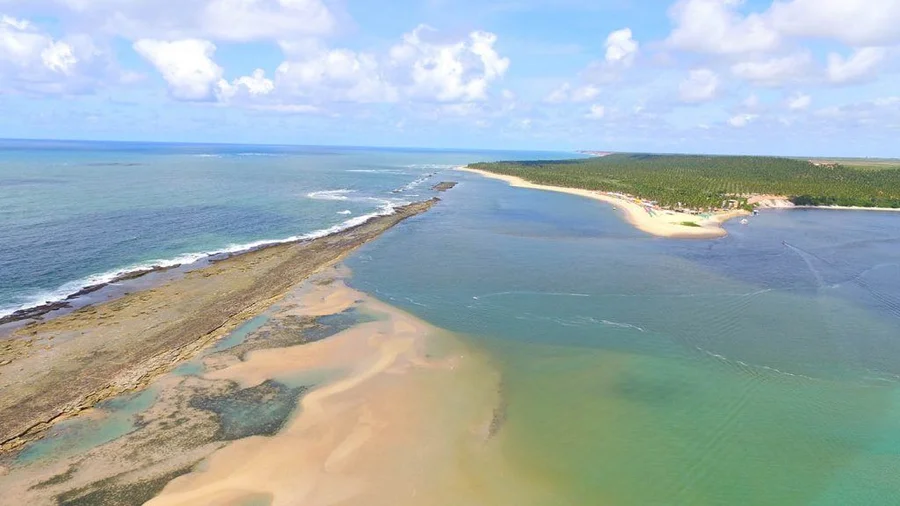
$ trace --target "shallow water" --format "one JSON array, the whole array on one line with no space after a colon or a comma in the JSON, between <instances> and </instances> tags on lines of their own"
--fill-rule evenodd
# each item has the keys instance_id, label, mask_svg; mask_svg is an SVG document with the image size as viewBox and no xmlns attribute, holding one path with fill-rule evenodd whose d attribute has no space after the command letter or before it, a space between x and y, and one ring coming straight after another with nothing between
<instances>
[{"instance_id":1,"label":"shallow water","mask_svg":"<svg viewBox=\"0 0 900 506\"><path fill-rule=\"evenodd\" d=\"M52 427L42 439L27 446L16 458L16 465L25 465L43 459L56 459L81 453L116 439L138 428L136 415L148 409L156 401L156 392L152 387L138 393L123 395L99 404L93 413L59 423Z\"/></svg>"},{"instance_id":2,"label":"shallow water","mask_svg":"<svg viewBox=\"0 0 900 506\"><path fill-rule=\"evenodd\" d=\"M900 217L889 213L802 211L764 213L746 226L729 224L730 237L716 241L658 240L630 229L604 204L563 195L523 190L467 175L443 206L364 249L348 263L355 273L351 283L448 330L467 334L471 343L488 351L502 374L508 414L500 435L507 452L555 490L561 504L892 504L900 493L900 396L900 262ZM401 255L416 262L396 262Z\"/></svg>"},{"instance_id":3,"label":"shallow water","mask_svg":"<svg viewBox=\"0 0 900 506\"><path fill-rule=\"evenodd\" d=\"M728 237L714 242L657 239L632 229L604 203L558 194L517 189L473 175L453 172L436 178L462 181L436 208L393 229L349 258L351 285L452 332L464 335L468 345L486 355L501 375L502 408L485 459L471 473L498 479L487 489L501 497L500 486L515 492L516 480L546 494L548 504L745 504L894 505L900 490L900 217L894 213L815 211L765 212L745 226L731 222ZM34 458L79 451L106 441L59 426L77 437L49 438L28 448ZM247 431L254 401L226 398L211 401L239 435ZM326 383L343 372L320 370L276 379L289 388ZM316 339L366 319L352 311L323 318ZM399 161L376 163L379 153L341 153L343 161L359 156L358 170L397 170ZM241 344L259 329L254 321L235 331L227 346ZM131 404L115 409L106 420L134 419ZM107 439L130 429L128 424L113 424L115 429L93 431ZM513 463L515 472L494 476L502 466L484 465L486 461ZM176 371L189 377L204 371L197 361ZM334 153L307 152L304 159L328 160ZM271 418L282 419L288 407L281 401ZM385 157L423 157L416 153L391 153Z\"/></svg>"}]
</instances>

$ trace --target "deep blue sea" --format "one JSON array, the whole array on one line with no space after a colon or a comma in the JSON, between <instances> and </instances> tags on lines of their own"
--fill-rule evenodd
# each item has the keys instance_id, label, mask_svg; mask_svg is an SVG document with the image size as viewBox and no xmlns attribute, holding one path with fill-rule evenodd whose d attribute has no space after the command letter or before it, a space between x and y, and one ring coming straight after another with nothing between
<instances>
[{"instance_id":1,"label":"deep blue sea","mask_svg":"<svg viewBox=\"0 0 900 506\"><path fill-rule=\"evenodd\" d=\"M41 141L6 141L0 141L0 317L21 308L61 299L87 285L105 282L124 272L148 267L190 263L214 253L240 251L259 244L320 235L356 224L375 214L389 213L394 207L435 195L430 189L453 166L482 160L572 157L572 153L481 152L358 148Z\"/></svg>"}]
</instances>

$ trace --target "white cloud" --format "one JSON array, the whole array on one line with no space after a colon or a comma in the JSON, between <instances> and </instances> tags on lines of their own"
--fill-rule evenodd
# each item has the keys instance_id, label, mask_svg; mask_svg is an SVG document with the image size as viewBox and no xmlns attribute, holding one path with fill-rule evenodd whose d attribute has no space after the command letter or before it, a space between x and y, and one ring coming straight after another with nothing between
<instances>
[{"instance_id":1,"label":"white cloud","mask_svg":"<svg viewBox=\"0 0 900 506\"><path fill-rule=\"evenodd\" d=\"M556 104L567 102L573 102L577 103L588 102L600 95L601 89L593 85L587 85L574 88L569 83L565 83L558 88L554 90L545 98L545 102Z\"/></svg>"},{"instance_id":2,"label":"white cloud","mask_svg":"<svg viewBox=\"0 0 900 506\"><path fill-rule=\"evenodd\" d=\"M215 96L215 88L222 78L223 69L211 59L217 47L212 43L204 40L188 39L169 42L149 39L143 39L133 43L135 51L154 65L168 84L171 96L176 99L194 101L214 100Z\"/></svg>"},{"instance_id":3,"label":"white cloud","mask_svg":"<svg viewBox=\"0 0 900 506\"><path fill-rule=\"evenodd\" d=\"M466 40L451 42L431 42L425 39L434 29L421 25L404 36L402 43L393 47L390 52L391 66L400 72L405 90L409 96L442 102L464 102L486 100L489 83L502 77L509 68L510 60L499 55L494 47L498 36L487 32L472 32Z\"/></svg>"},{"instance_id":4,"label":"white cloud","mask_svg":"<svg viewBox=\"0 0 900 506\"><path fill-rule=\"evenodd\" d=\"M589 111L586 115L586 118L591 119L603 119L606 115L606 109L604 106L597 104L592 105Z\"/></svg>"},{"instance_id":5,"label":"white cloud","mask_svg":"<svg viewBox=\"0 0 900 506\"><path fill-rule=\"evenodd\" d=\"M65 74L70 74L73 68L78 61L74 53L72 46L64 42L53 42L41 52L41 58L44 66L51 70Z\"/></svg>"},{"instance_id":6,"label":"white cloud","mask_svg":"<svg viewBox=\"0 0 900 506\"><path fill-rule=\"evenodd\" d=\"M744 17L735 9L743 2L739 0L679 0L670 10L669 14L676 26L666 41L669 46L681 50L715 54L734 54L769 51L778 47L780 43L780 35L767 23L765 18L757 13Z\"/></svg>"},{"instance_id":7,"label":"white cloud","mask_svg":"<svg viewBox=\"0 0 900 506\"><path fill-rule=\"evenodd\" d=\"M728 124L733 127L738 128L742 128L746 126L758 118L758 115L752 114L739 114L732 117L728 120Z\"/></svg>"},{"instance_id":8,"label":"white cloud","mask_svg":"<svg viewBox=\"0 0 900 506\"><path fill-rule=\"evenodd\" d=\"M887 53L886 49L878 47L868 47L856 50L850 57L845 58L836 53L829 53L827 73L830 81L836 83L846 83L860 81L864 80L873 76L878 67L886 57Z\"/></svg>"},{"instance_id":9,"label":"white cloud","mask_svg":"<svg viewBox=\"0 0 900 506\"><path fill-rule=\"evenodd\" d=\"M336 49L322 51L304 60L283 62L276 71L276 86L288 95L306 97L319 101L346 101L366 103L395 101L399 98L396 88L388 82L382 74L377 58L373 55L344 49Z\"/></svg>"},{"instance_id":10,"label":"white cloud","mask_svg":"<svg viewBox=\"0 0 900 506\"><path fill-rule=\"evenodd\" d=\"M791 55L760 60L748 61L735 64L731 68L733 75L758 85L767 86L777 86L809 77L813 73L812 66L812 59L808 53L798 53Z\"/></svg>"},{"instance_id":11,"label":"white cloud","mask_svg":"<svg viewBox=\"0 0 900 506\"><path fill-rule=\"evenodd\" d=\"M105 69L100 52L94 45L92 40L86 36L70 36L63 39L56 39L28 20L4 15L0 17L0 90L7 88L30 92L47 93L73 93L90 91L99 84L94 74L99 76Z\"/></svg>"},{"instance_id":12,"label":"white cloud","mask_svg":"<svg viewBox=\"0 0 900 506\"><path fill-rule=\"evenodd\" d=\"M789 98L787 102L788 109L795 111L800 111L808 109L812 102L811 96L806 94L801 93L797 93Z\"/></svg>"},{"instance_id":13,"label":"white cloud","mask_svg":"<svg viewBox=\"0 0 900 506\"><path fill-rule=\"evenodd\" d=\"M606 50L605 59L607 63L614 65L631 66L639 50L639 43L633 39L632 31L628 28L624 28L610 33L606 40Z\"/></svg>"},{"instance_id":14,"label":"white cloud","mask_svg":"<svg viewBox=\"0 0 900 506\"><path fill-rule=\"evenodd\" d=\"M219 80L217 84L217 92L220 99L229 100L237 96L244 95L251 97L258 97L268 95L274 91L275 85L271 79L265 77L265 73L263 69L257 69L249 76L243 76L236 79L229 83L223 79Z\"/></svg>"},{"instance_id":15,"label":"white cloud","mask_svg":"<svg viewBox=\"0 0 900 506\"><path fill-rule=\"evenodd\" d=\"M720 83L718 75L710 69L697 69L690 72L688 78L682 82L679 89L680 93L680 98L683 102L690 103L697 103L709 101L715 98L718 93Z\"/></svg>"},{"instance_id":16,"label":"white cloud","mask_svg":"<svg viewBox=\"0 0 900 506\"><path fill-rule=\"evenodd\" d=\"M900 3L896 0L789 0L775 2L767 14L771 19L772 25L782 32L793 35L832 38L853 46L887 45L900 42L900 31L897 27L900 22Z\"/></svg>"}]
</instances>

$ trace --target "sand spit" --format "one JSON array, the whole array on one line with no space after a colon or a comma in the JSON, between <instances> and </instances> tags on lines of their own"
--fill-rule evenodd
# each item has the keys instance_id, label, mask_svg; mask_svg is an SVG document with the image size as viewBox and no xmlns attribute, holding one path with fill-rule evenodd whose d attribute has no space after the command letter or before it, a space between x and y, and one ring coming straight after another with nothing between
<instances>
[{"instance_id":1,"label":"sand spit","mask_svg":"<svg viewBox=\"0 0 900 506\"><path fill-rule=\"evenodd\" d=\"M229 258L152 289L131 294L105 304L83 308L65 316L20 328L0 343L0 453L14 449L35 438L52 425L90 408L105 399L141 388L182 361L189 358L243 322L263 311L292 287L323 267L335 264L356 248L377 236L400 221L428 210L437 199L398 208L394 214L375 218L359 226L319 239L269 247Z\"/></svg>"},{"instance_id":2,"label":"sand spit","mask_svg":"<svg viewBox=\"0 0 900 506\"><path fill-rule=\"evenodd\" d=\"M749 215L748 211L738 210L716 214L709 218L705 218L685 213L666 211L651 215L638 204L603 192L538 184L529 182L519 177L498 174L466 167L459 167L458 170L474 173L490 178L504 181L515 187L557 192L570 194L602 201L611 204L621 211L627 221L640 230L659 237L705 239L722 237L728 234L721 226L724 222L737 217ZM685 222L697 224L697 226L684 226Z\"/></svg>"},{"instance_id":3,"label":"sand spit","mask_svg":"<svg viewBox=\"0 0 900 506\"><path fill-rule=\"evenodd\" d=\"M335 290L309 296L306 300L320 299L322 306L304 306L296 310L314 313L338 300L355 301L359 310L376 318L321 341L293 348L261 350L249 354L244 361L206 375L208 379L232 381L247 389L269 378L284 380L323 371L337 371L332 380L305 394L293 419L272 437L253 437L236 441L217 451L194 472L175 479L148 506L215 504L325 505L530 504L538 495L515 472L499 450L499 442L489 436L499 398L499 378L485 359L451 336L406 313L340 285Z\"/></svg>"},{"instance_id":4,"label":"sand spit","mask_svg":"<svg viewBox=\"0 0 900 506\"><path fill-rule=\"evenodd\" d=\"M151 406L137 415L138 422L131 432L72 454L58 450L26 463L14 461L0 477L0 504L104 504L110 506L200 504L332 505L443 505L546 504L552 501L540 480L527 479L527 464L505 457L500 376L487 358L453 335L344 285L344 268L327 268L291 290L266 312L266 323L248 334L240 344L222 351L208 349L199 359L204 367L191 374L166 373L149 386L156 397ZM317 325L349 313L354 322L330 328L334 332L317 338ZM319 323L290 328L292 322L311 320Z\"/></svg>"}]
</instances>

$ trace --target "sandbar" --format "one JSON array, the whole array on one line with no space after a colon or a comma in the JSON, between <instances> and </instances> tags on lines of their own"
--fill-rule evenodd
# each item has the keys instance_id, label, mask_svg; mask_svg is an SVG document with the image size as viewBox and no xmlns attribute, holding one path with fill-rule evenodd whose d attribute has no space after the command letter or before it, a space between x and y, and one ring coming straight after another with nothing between
<instances>
[{"instance_id":1,"label":"sandbar","mask_svg":"<svg viewBox=\"0 0 900 506\"><path fill-rule=\"evenodd\" d=\"M724 237L728 234L721 225L730 219L751 214L744 210L735 210L719 213L704 217L681 212L656 210L652 213L636 202L604 192L573 188L536 184L516 176L503 175L466 167L459 167L456 169L477 174L485 177L504 181L515 187L564 193L594 199L613 205L630 224L642 231L658 237L705 239ZM687 226L683 223L691 223L695 225Z\"/></svg>"}]
</instances>

